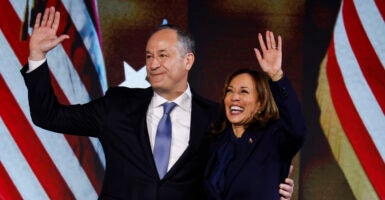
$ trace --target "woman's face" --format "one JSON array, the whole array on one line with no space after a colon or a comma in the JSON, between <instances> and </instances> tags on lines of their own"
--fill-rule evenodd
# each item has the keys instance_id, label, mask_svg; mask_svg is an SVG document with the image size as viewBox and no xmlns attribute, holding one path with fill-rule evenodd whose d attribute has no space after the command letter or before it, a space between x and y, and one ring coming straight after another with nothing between
<instances>
[{"instance_id":1,"label":"woman's face","mask_svg":"<svg viewBox=\"0 0 385 200\"><path fill-rule=\"evenodd\" d=\"M244 126L249 124L252 120L255 115L258 111L260 107L260 103L258 99L258 95L256 89L255 84L252 78L249 74L244 73L236 76L231 80L226 91L224 101L227 119L231 122L233 126Z\"/></svg>"}]
</instances>

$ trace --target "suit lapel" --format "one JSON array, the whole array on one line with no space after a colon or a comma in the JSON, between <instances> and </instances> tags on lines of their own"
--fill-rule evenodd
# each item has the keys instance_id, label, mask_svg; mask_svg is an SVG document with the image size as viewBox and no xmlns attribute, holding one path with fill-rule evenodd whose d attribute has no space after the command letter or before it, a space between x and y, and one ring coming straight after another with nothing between
<instances>
[{"instance_id":1,"label":"suit lapel","mask_svg":"<svg viewBox=\"0 0 385 200\"><path fill-rule=\"evenodd\" d=\"M166 175L165 178L169 176L171 176L181 168L182 168L184 164L190 158L194 156L190 155L195 153L201 146L202 142L206 136L208 124L210 123L209 115L207 113L207 109L204 108L204 107L199 100L195 99L193 94L192 105L191 117L190 134L189 144L188 146L181 156L170 170Z\"/></svg>"},{"instance_id":2,"label":"suit lapel","mask_svg":"<svg viewBox=\"0 0 385 200\"><path fill-rule=\"evenodd\" d=\"M143 108L141 113L139 115L140 118L138 126L138 134L139 140L141 144L143 156L148 164L147 167L148 171L151 175L152 176L158 176L156 166L154 161L150 142L149 137L147 126L147 111L153 95L153 93L152 89L149 89L143 97L138 100L141 102L139 106Z\"/></svg>"}]
</instances>

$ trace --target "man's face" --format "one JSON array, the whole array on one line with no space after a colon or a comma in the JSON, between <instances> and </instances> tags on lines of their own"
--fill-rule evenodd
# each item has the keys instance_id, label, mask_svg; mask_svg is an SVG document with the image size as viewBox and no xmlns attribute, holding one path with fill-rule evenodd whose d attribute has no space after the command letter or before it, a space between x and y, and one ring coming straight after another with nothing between
<instances>
[{"instance_id":1,"label":"man's face","mask_svg":"<svg viewBox=\"0 0 385 200\"><path fill-rule=\"evenodd\" d=\"M187 83L188 71L190 70L192 63L190 57L194 55L190 53L185 53L178 41L176 32L171 29L163 29L153 34L147 42L146 51L146 67L148 79L153 89L161 95L169 96L170 94L181 93L187 88Z\"/></svg>"}]
</instances>

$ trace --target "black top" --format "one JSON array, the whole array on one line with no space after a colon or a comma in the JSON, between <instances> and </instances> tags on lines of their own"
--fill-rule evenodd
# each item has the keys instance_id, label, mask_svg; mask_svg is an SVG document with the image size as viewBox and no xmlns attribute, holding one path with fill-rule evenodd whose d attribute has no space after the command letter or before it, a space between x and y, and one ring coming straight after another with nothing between
<instances>
[{"instance_id":1,"label":"black top","mask_svg":"<svg viewBox=\"0 0 385 200\"><path fill-rule=\"evenodd\" d=\"M264 129L248 128L241 138L236 138L230 126L213 141L210 150L211 153L205 174L205 188L209 199L264 199L268 200L280 198L278 190L279 185L287 177L292 158L300 149L304 141L306 133L305 122L301 112L300 105L294 90L285 76L281 80L269 83L280 113L280 119L269 123Z\"/></svg>"}]
</instances>

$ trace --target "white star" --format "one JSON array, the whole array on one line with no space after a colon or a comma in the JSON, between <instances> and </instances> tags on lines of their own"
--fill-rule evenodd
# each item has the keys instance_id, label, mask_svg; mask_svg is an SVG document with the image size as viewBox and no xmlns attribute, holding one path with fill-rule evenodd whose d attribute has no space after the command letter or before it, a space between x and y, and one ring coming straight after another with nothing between
<instances>
[{"instance_id":1,"label":"white star","mask_svg":"<svg viewBox=\"0 0 385 200\"><path fill-rule=\"evenodd\" d=\"M137 71L131 67L126 61L123 62L124 66L125 81L123 81L119 86L129 87L132 88L146 88L150 86L149 82L146 79L146 68L145 66L141 68L141 69Z\"/></svg>"}]
</instances>

